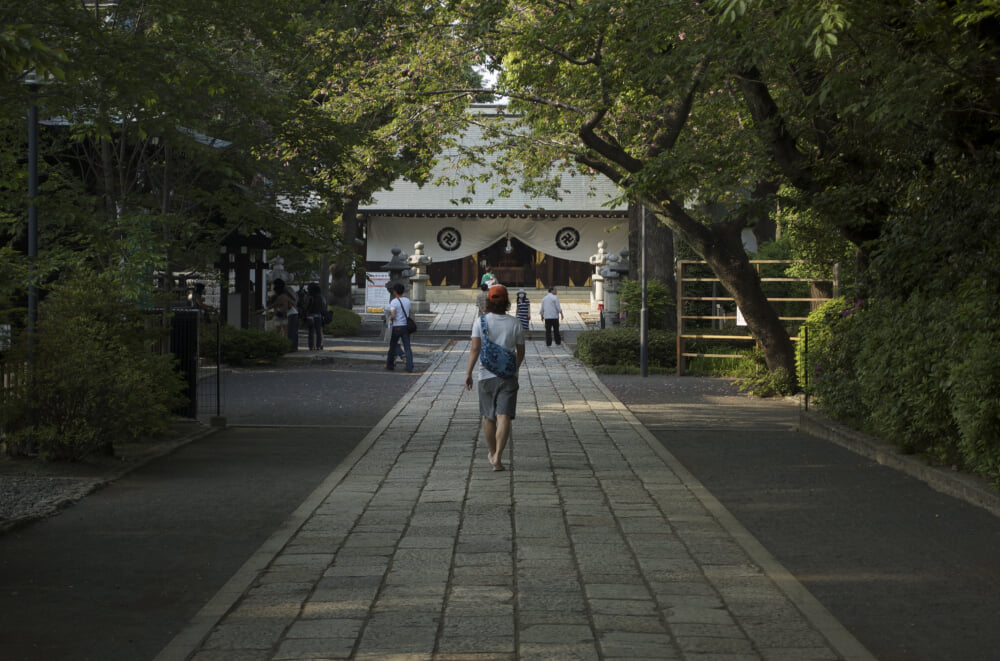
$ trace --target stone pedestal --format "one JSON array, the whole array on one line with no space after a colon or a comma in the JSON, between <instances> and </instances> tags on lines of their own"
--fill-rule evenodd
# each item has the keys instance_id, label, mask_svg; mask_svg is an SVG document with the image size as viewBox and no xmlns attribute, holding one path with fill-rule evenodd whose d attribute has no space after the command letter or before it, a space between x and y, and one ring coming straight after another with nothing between
<instances>
[{"instance_id":1,"label":"stone pedestal","mask_svg":"<svg viewBox=\"0 0 1000 661\"><path fill-rule=\"evenodd\" d=\"M607 257L607 265L602 269L601 274L604 279L604 285L603 289L604 299L604 314L607 325L620 326L618 289L620 278L620 273L618 269L619 256L612 253Z\"/></svg>"},{"instance_id":2,"label":"stone pedestal","mask_svg":"<svg viewBox=\"0 0 1000 661\"><path fill-rule=\"evenodd\" d=\"M606 265L608 256L606 241L602 240L598 242L598 252L589 258L589 263L595 267L592 277L591 310L596 312L599 308L599 304L603 304L604 300L604 278L601 274L602 268Z\"/></svg>"},{"instance_id":3,"label":"stone pedestal","mask_svg":"<svg viewBox=\"0 0 1000 661\"><path fill-rule=\"evenodd\" d=\"M426 299L426 289L429 277L426 273L426 269L432 262L432 258L423 253L424 243L419 241L414 244L414 254L405 260L411 268L412 274L409 278L411 293L412 314L430 313L430 304Z\"/></svg>"},{"instance_id":4,"label":"stone pedestal","mask_svg":"<svg viewBox=\"0 0 1000 661\"><path fill-rule=\"evenodd\" d=\"M391 249L392 255L390 261L380 267L389 273L389 279L385 286L392 293L394 284L401 283L405 288L408 284L409 268L407 261L407 257L398 246Z\"/></svg>"}]
</instances>

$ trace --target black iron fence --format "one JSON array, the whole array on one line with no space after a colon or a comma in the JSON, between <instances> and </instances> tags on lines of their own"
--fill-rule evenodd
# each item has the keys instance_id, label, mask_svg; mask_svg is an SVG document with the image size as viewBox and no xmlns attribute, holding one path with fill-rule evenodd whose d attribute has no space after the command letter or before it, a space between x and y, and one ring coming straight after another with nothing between
<instances>
[{"instance_id":1,"label":"black iron fence","mask_svg":"<svg viewBox=\"0 0 1000 661\"><path fill-rule=\"evenodd\" d=\"M166 316L160 310L158 316L169 324L168 341L161 345L161 350L174 356L185 383L185 404L174 413L183 417L194 418L201 416L222 416L222 389L221 349L218 342L208 344L216 349L207 352L203 350L204 335L209 334L220 337L221 318L216 314L209 316L196 308L175 308Z\"/></svg>"}]
</instances>

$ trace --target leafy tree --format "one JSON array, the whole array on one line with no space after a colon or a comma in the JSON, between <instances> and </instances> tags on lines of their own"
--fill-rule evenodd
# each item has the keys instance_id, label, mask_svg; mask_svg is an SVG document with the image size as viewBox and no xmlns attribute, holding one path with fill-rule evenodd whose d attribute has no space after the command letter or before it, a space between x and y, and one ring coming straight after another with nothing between
<instances>
[{"instance_id":1,"label":"leafy tree","mask_svg":"<svg viewBox=\"0 0 1000 661\"><path fill-rule=\"evenodd\" d=\"M299 56L285 71L285 82L295 89L296 101L276 131L275 156L294 170L305 173L312 201L326 216L340 220L340 238L331 246L335 262L354 255L358 206L402 176L425 183L443 138L463 124L469 99L463 94L441 91L468 87L473 59L467 45L458 40L454 27L441 6L410 2L376 3L365 0L336 6L318 5L301 17Z\"/></svg>"},{"instance_id":2,"label":"leafy tree","mask_svg":"<svg viewBox=\"0 0 1000 661\"><path fill-rule=\"evenodd\" d=\"M138 280L148 280L152 270L170 271L211 263L219 239L240 224L252 229L268 223L273 231L282 227L282 215L276 212L271 191L253 184L267 179L269 164L257 158L268 138L266 126L284 104L281 87L271 85L269 60L282 43L273 37L290 4L258 3L239 13L212 3L180 2L163 5L124 1L111 5L47 0L5 10L4 19L46 25L40 37L67 54L63 80L43 87L35 99L45 123L42 145L44 187L38 201L43 251L37 271L43 279L82 259L104 267L126 265ZM10 159L0 164L7 187L2 204L8 219L18 219L25 208L23 165ZM16 91L24 104L0 118L0 137L14 147L13 153L23 153L23 108L27 107L27 94L10 83L5 91ZM23 230L15 223L7 223L7 245L18 248Z\"/></svg>"},{"instance_id":3,"label":"leafy tree","mask_svg":"<svg viewBox=\"0 0 1000 661\"><path fill-rule=\"evenodd\" d=\"M573 162L584 172L599 172L621 186L623 196L642 204L708 263L739 304L751 329L763 348L769 367L795 370L792 344L774 309L768 303L742 245L741 232L767 213L766 202L776 189L770 159L755 149L754 135L746 129L751 115L733 88L731 71L720 58L728 29L701 5L667 5L642 1L622 4L602 1L577 4L520 3L515 11L503 12L496 4L455 3L470 34L480 38L483 51L500 71L497 91L510 99L510 109L522 117L523 131L509 133L512 156L555 191L559 180L551 175L552 163Z\"/></svg>"},{"instance_id":4,"label":"leafy tree","mask_svg":"<svg viewBox=\"0 0 1000 661\"><path fill-rule=\"evenodd\" d=\"M159 338L148 327L148 320L128 297L122 297L120 282L112 274L83 270L63 278L44 303L33 348L17 343L8 369L26 365L30 354L31 367L23 382L7 391L0 413L6 450L13 455L35 450L45 459L79 460L97 452L112 453L112 443L162 432L168 428L172 411L185 401L182 395L184 384L170 357L150 351Z\"/></svg>"}]
</instances>

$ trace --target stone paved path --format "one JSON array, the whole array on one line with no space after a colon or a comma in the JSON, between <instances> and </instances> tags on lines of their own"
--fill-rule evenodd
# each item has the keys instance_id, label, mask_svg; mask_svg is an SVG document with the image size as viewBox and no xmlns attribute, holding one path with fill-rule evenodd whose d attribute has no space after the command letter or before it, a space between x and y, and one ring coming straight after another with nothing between
<instances>
[{"instance_id":1,"label":"stone paved path","mask_svg":"<svg viewBox=\"0 0 1000 661\"><path fill-rule=\"evenodd\" d=\"M475 393L463 388L468 343L462 340L441 354L402 400L172 643L157 660L354 659L360 661L476 661L690 659L870 659L870 655L763 549L566 348L529 342L507 472L492 472L481 437Z\"/></svg>"},{"instance_id":2,"label":"stone paved path","mask_svg":"<svg viewBox=\"0 0 1000 661\"><path fill-rule=\"evenodd\" d=\"M435 317L428 327L430 331L439 331L459 329L470 329L478 313L476 306L463 303L431 303L430 308ZM561 331L582 331L588 328L587 324L580 315L591 312L589 304L571 303L562 303L565 319L560 324ZM544 333L544 324L539 317L540 300L532 302L532 315L530 319L529 331L540 333ZM516 313L512 306L511 314Z\"/></svg>"}]
</instances>

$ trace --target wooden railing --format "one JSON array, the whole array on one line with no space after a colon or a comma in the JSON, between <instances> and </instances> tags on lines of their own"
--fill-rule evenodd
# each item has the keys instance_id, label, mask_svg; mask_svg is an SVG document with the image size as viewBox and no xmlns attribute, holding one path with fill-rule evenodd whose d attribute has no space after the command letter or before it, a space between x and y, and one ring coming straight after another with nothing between
<instances>
[{"instance_id":1,"label":"wooden railing","mask_svg":"<svg viewBox=\"0 0 1000 661\"><path fill-rule=\"evenodd\" d=\"M688 358L707 358L711 359L740 358L741 354L701 351L688 351L688 341L702 341L706 343L754 342L755 338L740 321L740 316L733 297L729 295L704 261L685 260L677 263L677 375L684 375ZM805 321L807 314L782 314L782 310L801 308L807 304L810 310L837 296L839 287L838 268L833 266L833 278L798 278L781 276L769 277L760 273L770 265L785 265L803 262L794 260L751 260L751 264L756 268L769 302L778 309L781 321L791 323ZM789 296L785 290L807 283L810 287L810 296ZM799 338L793 333L789 333L793 342Z\"/></svg>"}]
</instances>

